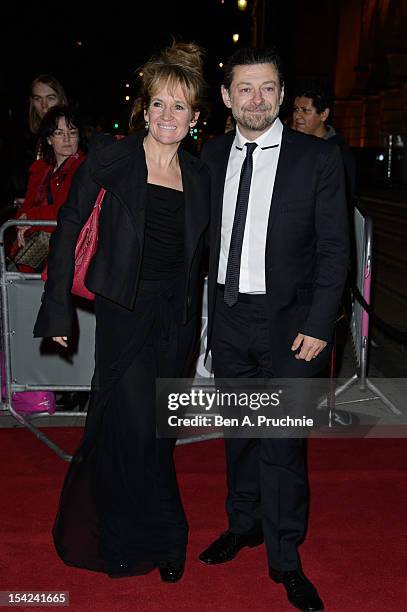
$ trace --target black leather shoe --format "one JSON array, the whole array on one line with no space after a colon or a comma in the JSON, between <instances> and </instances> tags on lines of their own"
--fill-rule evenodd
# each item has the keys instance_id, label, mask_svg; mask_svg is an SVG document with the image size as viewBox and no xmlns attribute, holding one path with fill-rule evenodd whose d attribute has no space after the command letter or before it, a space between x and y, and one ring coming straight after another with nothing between
<instances>
[{"instance_id":1,"label":"black leather shoe","mask_svg":"<svg viewBox=\"0 0 407 612\"><path fill-rule=\"evenodd\" d=\"M324 610L324 606L314 585L306 578L302 572L298 570L286 571L279 571L269 567L269 575L272 580L277 583L282 583L286 589L288 600L294 607L304 612L315 612Z\"/></svg>"},{"instance_id":2,"label":"black leather shoe","mask_svg":"<svg viewBox=\"0 0 407 612\"><path fill-rule=\"evenodd\" d=\"M226 531L205 550L200 554L199 559L206 564L218 564L230 561L235 557L240 550L246 546L251 547L257 546L263 543L264 539L262 534L253 535L235 534L230 531Z\"/></svg>"},{"instance_id":3,"label":"black leather shoe","mask_svg":"<svg viewBox=\"0 0 407 612\"><path fill-rule=\"evenodd\" d=\"M125 561L110 561L107 566L107 573L110 578L120 578L129 577L134 575L133 568L131 564Z\"/></svg>"},{"instance_id":4,"label":"black leather shoe","mask_svg":"<svg viewBox=\"0 0 407 612\"><path fill-rule=\"evenodd\" d=\"M184 567L185 567L183 563L179 564L172 562L167 562L166 564L159 568L160 575L163 582L167 582L174 583L178 581L182 578L184 571Z\"/></svg>"}]
</instances>

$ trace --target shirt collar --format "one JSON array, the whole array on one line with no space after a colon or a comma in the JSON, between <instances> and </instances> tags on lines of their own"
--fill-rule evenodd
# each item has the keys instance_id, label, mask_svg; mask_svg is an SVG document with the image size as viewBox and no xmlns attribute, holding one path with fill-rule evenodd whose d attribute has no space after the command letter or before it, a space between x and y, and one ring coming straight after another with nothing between
<instances>
[{"instance_id":1,"label":"shirt collar","mask_svg":"<svg viewBox=\"0 0 407 612\"><path fill-rule=\"evenodd\" d=\"M236 133L234 141L234 146L241 150L243 150L246 142L255 142L262 149L279 146L281 143L283 129L283 125L280 119L277 117L272 126L263 134L253 141L248 141L241 133L237 124L236 129Z\"/></svg>"}]
</instances>

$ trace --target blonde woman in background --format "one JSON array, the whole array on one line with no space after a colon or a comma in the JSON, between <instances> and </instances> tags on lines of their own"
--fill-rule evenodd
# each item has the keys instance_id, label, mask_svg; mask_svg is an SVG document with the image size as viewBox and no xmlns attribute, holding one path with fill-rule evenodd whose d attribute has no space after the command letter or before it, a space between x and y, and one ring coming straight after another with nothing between
<instances>
[{"instance_id":1,"label":"blonde woman in background","mask_svg":"<svg viewBox=\"0 0 407 612\"><path fill-rule=\"evenodd\" d=\"M32 82L30 89L29 116L29 127L32 134L37 134L42 119L50 108L57 105L68 105L67 97L64 89L60 82L54 77L48 74L38 75Z\"/></svg>"},{"instance_id":2,"label":"blonde woman in background","mask_svg":"<svg viewBox=\"0 0 407 612\"><path fill-rule=\"evenodd\" d=\"M25 127L24 132L16 131L21 134L11 145L12 170L10 178L14 193L14 205L19 209L24 203L24 195L28 185L28 169L34 161L42 158L41 144L38 133L42 119L50 108L57 105L67 105L68 101L64 88L56 78L48 74L42 74L33 79L29 88L28 131Z\"/></svg>"}]
</instances>

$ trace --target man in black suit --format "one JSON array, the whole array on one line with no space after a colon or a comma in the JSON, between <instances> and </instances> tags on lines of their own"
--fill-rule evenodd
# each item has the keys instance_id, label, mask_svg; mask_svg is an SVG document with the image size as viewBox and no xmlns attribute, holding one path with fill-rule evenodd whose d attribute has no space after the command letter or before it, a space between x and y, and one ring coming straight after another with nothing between
<instances>
[{"instance_id":1,"label":"man in black suit","mask_svg":"<svg viewBox=\"0 0 407 612\"><path fill-rule=\"evenodd\" d=\"M305 378L317 376L328 362L335 320L347 274L349 251L343 167L337 145L287 129L277 116L285 94L280 59L272 50L241 49L231 57L225 68L222 98L236 120L237 130L209 141L204 147L203 156L211 171L212 191L211 251L209 269L208 308L209 315L208 346L212 352L215 378ZM226 505L230 528L199 556L205 564L229 562L244 547L266 543L270 579L285 586L289 601L300 610L323 610L323 604L316 589L302 571L297 547L305 535L308 503L304 440L288 438L234 439L225 439L227 462L228 495Z\"/></svg>"}]
</instances>

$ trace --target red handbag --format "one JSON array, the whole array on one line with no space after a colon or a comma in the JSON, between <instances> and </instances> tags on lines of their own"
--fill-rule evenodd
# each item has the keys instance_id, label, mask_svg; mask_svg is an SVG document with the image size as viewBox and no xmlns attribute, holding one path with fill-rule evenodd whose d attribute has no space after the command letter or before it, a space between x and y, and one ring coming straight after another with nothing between
<instances>
[{"instance_id":1,"label":"red handbag","mask_svg":"<svg viewBox=\"0 0 407 612\"><path fill-rule=\"evenodd\" d=\"M98 194L95 204L89 217L82 228L77 241L75 249L74 264L74 274L71 292L74 294L89 300L94 300L94 294L85 287L85 278L91 261L96 251L98 239L98 224L101 207L106 192L105 188L101 188ZM43 271L41 277L45 282L47 279L47 265Z\"/></svg>"},{"instance_id":2,"label":"red handbag","mask_svg":"<svg viewBox=\"0 0 407 612\"><path fill-rule=\"evenodd\" d=\"M94 300L94 294L86 288L84 281L91 261L96 251L98 240L98 225L100 210L106 190L102 187L98 194L95 204L91 213L80 233L76 243L74 259L74 274L71 292L74 294L89 300ZM41 276L43 281L47 281L47 266L46 264ZM124 139L124 135L117 134L114 139L119 140Z\"/></svg>"}]
</instances>

